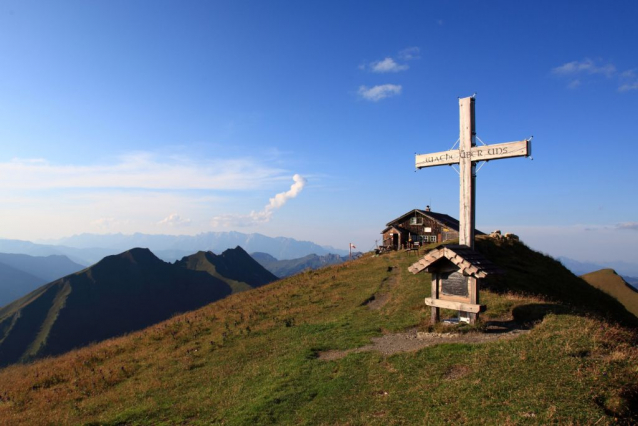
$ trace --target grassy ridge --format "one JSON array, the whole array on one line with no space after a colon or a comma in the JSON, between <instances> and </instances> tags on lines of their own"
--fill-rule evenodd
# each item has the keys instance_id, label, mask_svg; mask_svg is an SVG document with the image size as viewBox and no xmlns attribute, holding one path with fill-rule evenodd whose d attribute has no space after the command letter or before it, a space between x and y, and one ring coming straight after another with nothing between
<instances>
[{"instance_id":1,"label":"grassy ridge","mask_svg":"<svg viewBox=\"0 0 638 426\"><path fill-rule=\"evenodd\" d=\"M356 348L369 342L369 338L415 326L424 328L430 317L422 298L429 295L429 276L412 276L405 268L416 259L400 252L380 257L367 256L352 262L302 274L257 289L235 295L141 331L52 359L0 369L0 423L15 424L255 424L552 424L610 424L634 422L638 395L636 335L632 329L619 324L628 319L612 300L603 300L614 312L584 304L595 292L580 295L582 280L564 279L560 264L521 245L500 246L486 239L478 247L510 273L481 294L488 307L483 319L507 318L514 314L536 324L530 333L513 339L481 344L444 344L386 357L374 352L354 353L329 363L316 358L319 350ZM390 299L380 310L370 310L363 302L386 291ZM536 275L526 279L526 262L534 263ZM530 281L542 280L540 292Z\"/></svg>"},{"instance_id":2,"label":"grassy ridge","mask_svg":"<svg viewBox=\"0 0 638 426\"><path fill-rule=\"evenodd\" d=\"M616 299L625 306L627 310L638 316L638 291L634 288L625 282L623 278L616 273L613 269L604 269L593 272L583 275L582 278L591 285L603 291Z\"/></svg>"},{"instance_id":3,"label":"grassy ridge","mask_svg":"<svg viewBox=\"0 0 638 426\"><path fill-rule=\"evenodd\" d=\"M179 261L176 262L176 265L192 270L203 271L214 277L226 282L232 289L234 293L244 291L270 283L278 279L275 275L268 271L240 247L233 249L228 249L218 256L211 252L200 251L192 255L184 257Z\"/></svg>"}]
</instances>

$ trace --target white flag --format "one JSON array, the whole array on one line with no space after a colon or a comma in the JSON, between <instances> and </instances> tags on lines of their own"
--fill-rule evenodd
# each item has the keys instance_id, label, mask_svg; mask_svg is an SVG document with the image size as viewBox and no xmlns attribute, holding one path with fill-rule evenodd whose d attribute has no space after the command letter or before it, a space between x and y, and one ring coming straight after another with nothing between
<instances>
[{"instance_id":1,"label":"white flag","mask_svg":"<svg viewBox=\"0 0 638 426\"><path fill-rule=\"evenodd\" d=\"M350 248L356 249L356 246L352 243L350 243Z\"/></svg>"}]
</instances>

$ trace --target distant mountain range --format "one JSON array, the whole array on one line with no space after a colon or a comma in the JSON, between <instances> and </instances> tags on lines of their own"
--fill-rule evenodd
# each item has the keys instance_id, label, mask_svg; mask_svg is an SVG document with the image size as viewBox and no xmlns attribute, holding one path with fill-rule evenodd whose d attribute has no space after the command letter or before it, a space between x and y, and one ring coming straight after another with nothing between
<instances>
[{"instance_id":1,"label":"distant mountain range","mask_svg":"<svg viewBox=\"0 0 638 426\"><path fill-rule=\"evenodd\" d=\"M257 252L250 255L265 268L277 276L281 278L290 276L308 269L316 269L330 265L344 262L349 257L335 254L320 255L312 254L297 259L283 260L279 260L272 256L266 253Z\"/></svg>"},{"instance_id":2,"label":"distant mountain range","mask_svg":"<svg viewBox=\"0 0 638 426\"><path fill-rule=\"evenodd\" d=\"M625 282L626 282L631 285L635 288L638 289L638 277L621 276Z\"/></svg>"},{"instance_id":3,"label":"distant mountain range","mask_svg":"<svg viewBox=\"0 0 638 426\"><path fill-rule=\"evenodd\" d=\"M97 262L106 256L116 254L133 247L146 247L163 260L173 262L198 251L208 251L221 252L226 249L241 246L248 252L264 252L280 260L300 258L311 254L324 255L332 253L344 255L349 251L326 246L321 246L311 242L282 237L268 237L258 233L248 234L234 232L216 232L202 233L194 236L184 235L175 236L167 235L153 235L137 233L129 235L119 234L83 234L57 240L48 240L38 244L28 241L0 239L0 252L26 254L34 256L65 255L75 262L87 266Z\"/></svg>"},{"instance_id":4,"label":"distant mountain range","mask_svg":"<svg viewBox=\"0 0 638 426\"><path fill-rule=\"evenodd\" d=\"M638 263L635 264L626 262L618 261L605 262L604 264L589 262L582 262L562 256L557 258L563 265L574 273L574 274L579 276L585 274L603 269L611 268L618 272L618 274L625 276L631 280L638 280L631 277L638 277Z\"/></svg>"},{"instance_id":5,"label":"distant mountain range","mask_svg":"<svg viewBox=\"0 0 638 426\"><path fill-rule=\"evenodd\" d=\"M57 255L53 255L44 257L19 254L14 254L0 253L0 307L5 305L25 295L46 283L67 275L79 271L85 267L73 262L65 256Z\"/></svg>"},{"instance_id":6,"label":"distant mountain range","mask_svg":"<svg viewBox=\"0 0 638 426\"><path fill-rule=\"evenodd\" d=\"M68 350L146 327L169 318L174 314L195 309L235 292L257 287L273 281L277 278L262 267L242 249L238 247L217 255L200 251L173 264L164 262L147 249L136 248L103 259L95 265L47 284L0 309L0 366L62 353Z\"/></svg>"},{"instance_id":7,"label":"distant mountain range","mask_svg":"<svg viewBox=\"0 0 638 426\"><path fill-rule=\"evenodd\" d=\"M97 262L108 255L116 254L118 252L111 249L101 248L91 248L85 249L45 244L37 244L29 241L5 239L0 239L0 253L21 254L43 257L53 255L63 255L67 257L72 261L83 266L88 266Z\"/></svg>"},{"instance_id":8,"label":"distant mountain range","mask_svg":"<svg viewBox=\"0 0 638 426\"><path fill-rule=\"evenodd\" d=\"M21 254L16 254L0 253L0 263L5 264L29 273L42 279L48 282L62 277L78 271L85 267L70 260L69 258L63 255L36 256L32 256Z\"/></svg>"},{"instance_id":9,"label":"distant mountain range","mask_svg":"<svg viewBox=\"0 0 638 426\"><path fill-rule=\"evenodd\" d=\"M321 254L335 253L343 255L348 253L347 250L340 250L327 246L321 246L309 241L299 241L291 238L281 237L269 237L258 233L246 234L234 231L228 232L210 232L193 235L156 235L137 233L129 235L119 234L82 234L54 241L56 244L74 248L87 248L96 247L123 250L133 247L147 247L155 253L163 252L170 253L171 251L193 253L197 251L215 251L220 252L226 249L239 246L248 252L264 252L270 254L278 259L291 259L313 254Z\"/></svg>"}]
</instances>

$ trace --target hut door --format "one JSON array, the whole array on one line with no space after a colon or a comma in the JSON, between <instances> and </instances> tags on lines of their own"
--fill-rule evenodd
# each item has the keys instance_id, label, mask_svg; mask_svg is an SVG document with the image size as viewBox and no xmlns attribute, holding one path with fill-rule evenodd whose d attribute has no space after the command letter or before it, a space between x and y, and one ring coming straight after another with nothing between
<instances>
[{"instance_id":1,"label":"hut door","mask_svg":"<svg viewBox=\"0 0 638 426\"><path fill-rule=\"evenodd\" d=\"M393 247L394 249L398 249L399 241L399 235L397 234L393 234L393 242L392 240Z\"/></svg>"}]
</instances>

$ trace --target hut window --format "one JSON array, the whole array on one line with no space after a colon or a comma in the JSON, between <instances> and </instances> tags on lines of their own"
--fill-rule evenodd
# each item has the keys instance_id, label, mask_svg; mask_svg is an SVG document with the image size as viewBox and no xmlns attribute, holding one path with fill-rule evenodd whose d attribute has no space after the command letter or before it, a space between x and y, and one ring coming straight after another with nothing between
<instances>
[{"instance_id":1,"label":"hut window","mask_svg":"<svg viewBox=\"0 0 638 426\"><path fill-rule=\"evenodd\" d=\"M410 225L418 225L422 224L422 218L418 217L413 217L411 218L410 219Z\"/></svg>"},{"instance_id":2,"label":"hut window","mask_svg":"<svg viewBox=\"0 0 638 426\"><path fill-rule=\"evenodd\" d=\"M429 233L433 232L432 231L431 227L424 227L424 232Z\"/></svg>"}]
</instances>

